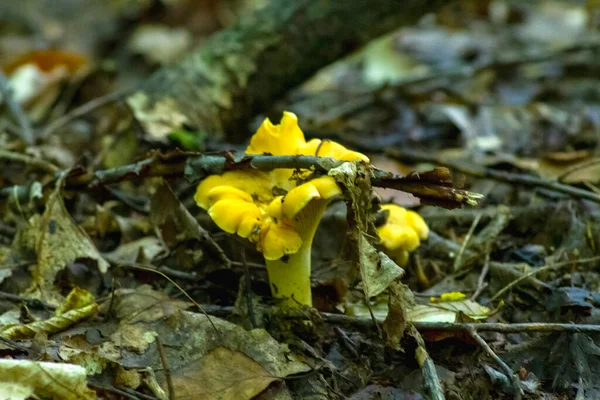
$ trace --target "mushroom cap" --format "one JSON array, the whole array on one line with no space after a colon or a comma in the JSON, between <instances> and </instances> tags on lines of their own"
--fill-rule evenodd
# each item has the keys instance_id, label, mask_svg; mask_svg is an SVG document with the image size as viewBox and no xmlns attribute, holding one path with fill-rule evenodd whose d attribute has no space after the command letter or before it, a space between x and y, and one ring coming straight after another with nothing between
<instances>
[{"instance_id":1,"label":"mushroom cap","mask_svg":"<svg viewBox=\"0 0 600 400\"><path fill-rule=\"evenodd\" d=\"M382 204L381 209L387 212L386 223L376 228L381 242L389 255L400 265L405 265L408 260L409 253L415 250L420 244L421 240L427 239L429 232L429 228L421 216L415 212L393 204Z\"/></svg>"},{"instance_id":2,"label":"mushroom cap","mask_svg":"<svg viewBox=\"0 0 600 400\"><path fill-rule=\"evenodd\" d=\"M220 175L213 175L205 179L198 185L195 196L196 203L206 210L215 223L224 231L246 238L255 244L267 260L276 260L287 254L294 254L299 250L305 240L311 240L323 210L331 198L342 193L333 177L321 176L312 179L312 172L307 170L277 169L270 172L250 170L226 172ZM268 153L275 155L316 155L333 157L347 161L359 160L368 162L368 158L360 153L354 152L337 143L315 139L307 143L299 126L297 117L293 113L285 112L279 125L274 125L266 119L251 140L245 153L254 154Z\"/></svg>"},{"instance_id":3,"label":"mushroom cap","mask_svg":"<svg viewBox=\"0 0 600 400\"><path fill-rule=\"evenodd\" d=\"M290 112L284 111L283 116L279 125L274 125L267 117L252 138L249 145L246 150L246 154L270 154L278 156L287 155L303 155L327 157L332 157L344 161L352 161L359 160L369 163L369 158L361 153L350 150L338 143L329 140L313 139L306 143L304 135L298 124L298 119L296 115Z\"/></svg>"}]
</instances>

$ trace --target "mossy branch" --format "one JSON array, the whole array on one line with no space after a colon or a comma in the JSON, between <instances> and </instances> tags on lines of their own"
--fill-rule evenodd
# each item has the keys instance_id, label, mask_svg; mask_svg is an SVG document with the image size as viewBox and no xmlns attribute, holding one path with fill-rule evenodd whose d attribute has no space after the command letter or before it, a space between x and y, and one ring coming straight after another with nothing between
<instances>
[{"instance_id":1,"label":"mossy branch","mask_svg":"<svg viewBox=\"0 0 600 400\"><path fill-rule=\"evenodd\" d=\"M135 115L151 135L162 137L168 132L186 127L215 135L227 132L229 141L242 142L247 138L247 122L253 116L265 110L288 91L303 82L321 68L347 55L377 37L403 25L413 24L426 14L431 13L453 0L362 0L340 1L304 0L280 0L271 2L261 9L241 20L237 24L214 35L199 49L190 54L178 64L161 69L127 100Z\"/></svg>"},{"instance_id":2,"label":"mossy branch","mask_svg":"<svg viewBox=\"0 0 600 400\"><path fill-rule=\"evenodd\" d=\"M333 168L339 167L343 162L329 157L297 156L246 155L242 154L238 157L231 153L209 154L200 154L175 151L167 154L153 152L149 157L138 162L111 169L92 172L76 168L71 170L65 182L65 190L91 190L100 189L107 185L129 180L160 176L167 178L178 178L185 177L192 181L198 181L210 175L217 174L232 170L255 169L266 171L281 168L296 168L313 170L317 173L325 174ZM401 190L413 194L428 203L435 204L448 208L459 207L464 204L475 205L482 196L476 193L453 188L448 171L442 167L429 172L402 176L370 167L372 175L371 182L372 186ZM28 201L31 189L27 186L15 186L0 189L0 198L15 198L22 203Z\"/></svg>"}]
</instances>

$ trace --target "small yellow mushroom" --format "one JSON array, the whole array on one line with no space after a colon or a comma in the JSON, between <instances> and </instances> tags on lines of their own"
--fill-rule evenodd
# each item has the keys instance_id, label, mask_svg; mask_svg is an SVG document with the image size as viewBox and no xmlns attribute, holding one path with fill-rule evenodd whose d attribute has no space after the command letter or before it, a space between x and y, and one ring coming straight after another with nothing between
<instances>
[{"instance_id":1,"label":"small yellow mushroom","mask_svg":"<svg viewBox=\"0 0 600 400\"><path fill-rule=\"evenodd\" d=\"M313 174L309 170L277 169L270 172L252 171L232 171L208 177L198 185L195 196L196 203L203 208L220 228L229 233L238 235L251 241L264 255L273 296L283 300L284 305L293 306L303 305L312 306L310 282L311 262L311 246L318 224L327 205L332 198L342 193L333 177L323 176L311 179ZM289 112L284 112L281 123L276 126L266 119L252 138L246 150L246 154L298 155L329 156L345 161L370 161L365 155L349 150L338 143L316 139L306 142L296 116Z\"/></svg>"},{"instance_id":2,"label":"small yellow mushroom","mask_svg":"<svg viewBox=\"0 0 600 400\"><path fill-rule=\"evenodd\" d=\"M381 242L386 252L398 265L403 266L408 262L409 253L415 250L420 244L421 240L426 240L429 234L429 229L422 217L414 211L408 210L394 204L385 204L380 207L387 214L385 223L377 227L377 232Z\"/></svg>"}]
</instances>

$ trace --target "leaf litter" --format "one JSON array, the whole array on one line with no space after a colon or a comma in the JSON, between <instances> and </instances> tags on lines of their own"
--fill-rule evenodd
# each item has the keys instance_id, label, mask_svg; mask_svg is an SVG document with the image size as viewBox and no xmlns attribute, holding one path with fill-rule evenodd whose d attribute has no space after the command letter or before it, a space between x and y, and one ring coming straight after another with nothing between
<instances>
[{"instance_id":1,"label":"leaf litter","mask_svg":"<svg viewBox=\"0 0 600 400\"><path fill-rule=\"evenodd\" d=\"M357 162L327 168L345 194L325 213L312 250L314 310L281 311L272 300L262 257L246 242L223 232L193 202L194 185L182 180L186 154L169 152L174 146L222 154L225 168L247 169L252 162L226 152L240 147L200 130L167 131L161 122L184 117L174 104L165 103L146 132L113 93L143 82L160 65L175 62L190 46L247 12L253 2L170 2L157 7L146 2L127 2L109 7L95 0L84 6L61 0L53 10L32 16L9 4L0 6L0 21L12 16L0 34L1 66L38 141L31 141L8 107L0 109L0 274L1 398L193 398L218 399L356 398L493 398L597 398L600 392L598 372L599 211L597 154L599 123L597 68L597 4L551 1L520 4L509 1L464 2L416 25L391 33L360 52L325 69L268 110L273 117L288 109L297 113L308 138L330 139L367 154L378 169L407 176L399 182ZM417 210L427 221L432 234L401 268L378 245L375 232L378 204L389 200ZM444 211L439 196L456 196L462 188L485 195L478 206ZM371 186L387 179L421 197ZM54 47L39 52L40 38ZM39 24L39 33L30 33L32 23Z\"/></svg>"}]
</instances>

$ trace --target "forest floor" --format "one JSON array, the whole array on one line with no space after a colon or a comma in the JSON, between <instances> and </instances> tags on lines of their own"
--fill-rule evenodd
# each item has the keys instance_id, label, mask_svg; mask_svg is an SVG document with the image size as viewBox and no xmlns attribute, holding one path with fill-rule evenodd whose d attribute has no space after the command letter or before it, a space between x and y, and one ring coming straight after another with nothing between
<instances>
[{"instance_id":1,"label":"forest floor","mask_svg":"<svg viewBox=\"0 0 600 400\"><path fill-rule=\"evenodd\" d=\"M600 8L596 2L540 1L465 1L375 41L356 54L327 67L257 117L248 130L255 131L267 115L276 124L285 110L296 114L307 140L317 138L336 142L368 156L373 167L412 179L398 182L407 192L374 186L373 196L419 212L429 227L429 235L411 255L400 281L365 300L368 283L344 248L354 221L347 213L348 200L333 201L322 219L312 247L312 308L284 309L272 298L264 260L254 244L220 230L193 198L199 177L185 168L202 153L225 157L230 167L241 168L230 154L247 146L197 129L172 131L162 137L149 133L130 111L124 97L156 71L175 63L217 31L228 28L258 1L58 1L46 9L34 0L0 5L0 282L0 398L109 399L512 399L600 399L600 287ZM460 193L484 195L474 205L437 201L452 186Z\"/></svg>"}]
</instances>

